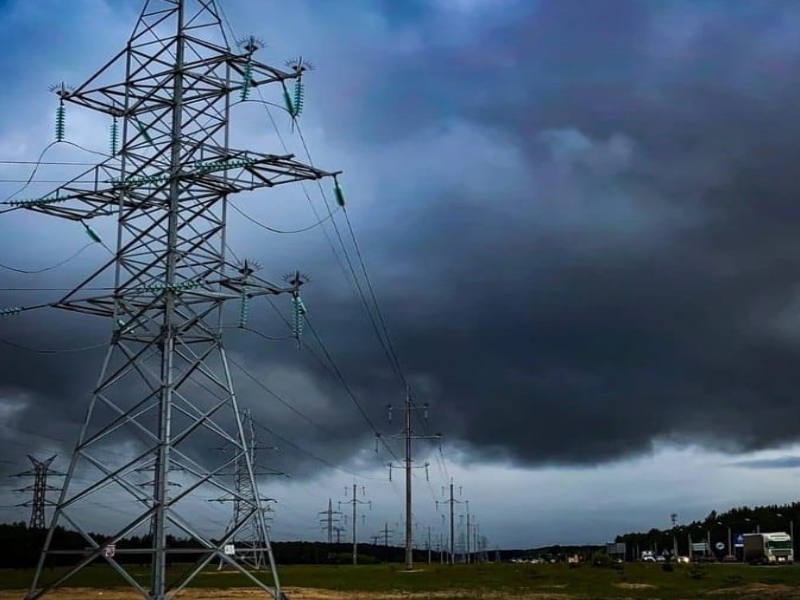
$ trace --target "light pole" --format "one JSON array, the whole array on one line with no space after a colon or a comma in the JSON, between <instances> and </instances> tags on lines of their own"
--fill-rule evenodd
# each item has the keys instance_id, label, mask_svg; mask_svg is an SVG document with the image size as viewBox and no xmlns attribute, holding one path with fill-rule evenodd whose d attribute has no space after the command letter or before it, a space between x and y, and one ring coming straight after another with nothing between
<instances>
[{"instance_id":1,"label":"light pole","mask_svg":"<svg viewBox=\"0 0 800 600\"><path fill-rule=\"evenodd\" d=\"M725 525L722 523L718 521L717 524L723 526L727 528L728 537L728 541L727 550L728 555L733 555L732 536L732 534L731 529L729 525Z\"/></svg>"},{"instance_id":2,"label":"light pole","mask_svg":"<svg viewBox=\"0 0 800 600\"><path fill-rule=\"evenodd\" d=\"M792 547L792 553L794 556L795 552L794 529L794 521L791 517L789 520L790 535ZM775 515L780 518L784 518L784 514L778 513Z\"/></svg>"}]
</instances>

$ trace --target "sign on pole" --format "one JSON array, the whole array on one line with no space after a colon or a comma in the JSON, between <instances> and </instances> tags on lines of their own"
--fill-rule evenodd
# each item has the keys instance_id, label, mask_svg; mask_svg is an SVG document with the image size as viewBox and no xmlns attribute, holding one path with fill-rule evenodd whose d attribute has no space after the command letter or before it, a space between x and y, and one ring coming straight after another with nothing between
<instances>
[{"instance_id":1,"label":"sign on pole","mask_svg":"<svg viewBox=\"0 0 800 600\"><path fill-rule=\"evenodd\" d=\"M719 551L721 551L725 549L725 544L722 542L718 542L715 544L715 548Z\"/></svg>"}]
</instances>

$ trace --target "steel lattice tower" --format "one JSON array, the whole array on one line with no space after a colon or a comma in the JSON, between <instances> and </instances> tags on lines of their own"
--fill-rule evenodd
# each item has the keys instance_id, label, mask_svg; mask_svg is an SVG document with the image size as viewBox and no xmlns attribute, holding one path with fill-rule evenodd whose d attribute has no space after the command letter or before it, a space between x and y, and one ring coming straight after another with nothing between
<instances>
[{"instance_id":1,"label":"steel lattice tower","mask_svg":"<svg viewBox=\"0 0 800 600\"><path fill-rule=\"evenodd\" d=\"M286 293L298 296L299 277L280 287L258 277L246 265L241 269L226 260L226 206L232 194L335 175L295 161L292 156L260 153L230 148L229 121L232 106L251 89L268 84L282 86L303 76L302 65L286 72L253 59L258 46L250 39L237 53L230 48L215 0L147 0L126 47L82 85L57 89L61 104L77 105L104 114L121 128L117 153L46 197L25 203L30 210L83 223L99 217L115 217L118 230L114 258L54 305L61 308L112 319L112 339L77 442L27 599L33 600L61 584L96 559L106 560L130 586L147 599L161 600L180 591L215 557L226 561L275 598L281 595L253 468L222 340L222 305L228 300ZM219 542L213 542L192 519L188 500L202 491L239 497L241 510ZM260 583L245 566L224 555L223 547L255 520L275 577L275 588ZM78 530L86 543L74 550L79 562L55 582L43 587L40 578L58 525ZM153 531L150 589L139 583L115 557L125 551L113 545L127 535L145 535ZM177 581L167 582L168 537L189 537L200 546L196 565ZM102 545L89 536L98 502L127 513L126 522ZM224 472L238 461L245 463L248 493L239 493ZM207 451L221 442L236 449L222 458ZM109 459L108 447L116 453L132 457Z\"/></svg>"},{"instance_id":2,"label":"steel lattice tower","mask_svg":"<svg viewBox=\"0 0 800 600\"><path fill-rule=\"evenodd\" d=\"M250 506L259 498L251 484L250 474L247 468L248 461L243 454L236 458L234 465L234 484L233 511L230 528L242 521ZM266 565L264 553L265 542L256 519L251 519L246 527L241 530L239 535L235 536L232 540L238 548L237 555L241 561L257 571ZM249 409L243 409L243 422L248 441L247 453L250 465L255 465L256 440L252 417ZM262 506L261 511L266 514L270 509Z\"/></svg>"},{"instance_id":3,"label":"steel lattice tower","mask_svg":"<svg viewBox=\"0 0 800 600\"><path fill-rule=\"evenodd\" d=\"M27 471L16 474L16 477L34 477L34 484L14 491L33 492L31 500L20 505L31 508L31 514L29 524L29 529L45 529L45 506L51 504L47 499L47 491L57 491L61 489L47 484L47 476L63 476L64 473L52 470L50 466L56 457L55 455L45 460L39 460L30 455L28 456L33 468Z\"/></svg>"}]
</instances>

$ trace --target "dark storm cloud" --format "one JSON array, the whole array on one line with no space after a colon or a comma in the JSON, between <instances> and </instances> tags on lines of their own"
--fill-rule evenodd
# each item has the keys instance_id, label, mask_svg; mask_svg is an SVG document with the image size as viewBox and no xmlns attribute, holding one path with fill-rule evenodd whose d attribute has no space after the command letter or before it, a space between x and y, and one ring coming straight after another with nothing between
<instances>
[{"instance_id":1,"label":"dark storm cloud","mask_svg":"<svg viewBox=\"0 0 800 600\"><path fill-rule=\"evenodd\" d=\"M421 8L388 14L385 48L356 25L336 27L338 51L327 57L326 69L341 68L342 76L319 75L317 93L332 107L320 122L364 161L363 172L376 171L380 195L369 203L352 202L351 211L396 347L421 399L432 402L432 427L483 456L510 457L525 464L602 462L647 451L667 439L737 449L763 448L796 440L797 333L795 284L800 263L795 227L799 187L792 162L800 150L796 82L788 76L798 64L798 41L779 24L797 10L789 3L773 3L756 14L734 14L726 4L697 2L660 4L630 1L594 3L551 0L482 19ZM300 353L255 338L237 337L230 342L238 359L324 429L297 418L244 377L238 385L263 421L319 457L339 464L370 443L370 429L334 376ZM357 300L343 293L341 271L323 244L296 258L315 277L305 294L314 323L371 419L385 429L385 405L403 397ZM62 404L56 399L91 387L96 357L41 358L4 350L2 379L7 389L39 399L15 419L30 428L49 410L74 428L86 404ZM2 336L41 346L44 322L24 331L2 321ZM289 449L278 466L302 474L320 461ZM53 327L67 342L95 339L85 330ZM401 52L391 43L401 29L415 41ZM263 315L255 319L256 327L272 332L278 325ZM371 49L354 65L355 49ZM349 49L342 31L353 31ZM52 376L40 377L46 360Z\"/></svg>"},{"instance_id":2,"label":"dark storm cloud","mask_svg":"<svg viewBox=\"0 0 800 600\"><path fill-rule=\"evenodd\" d=\"M732 464L732 466L754 469L795 469L800 466L800 457L796 456L784 456L778 458L741 461Z\"/></svg>"},{"instance_id":3,"label":"dark storm cloud","mask_svg":"<svg viewBox=\"0 0 800 600\"><path fill-rule=\"evenodd\" d=\"M581 3L544 2L535 13L493 31L479 29L458 48L437 48L435 42L391 71L418 83L396 91L387 78L377 80L374 99L392 118L376 118L357 130L367 143L393 144L426 128L439 128L445 115L490 128L524 153L534 186L476 198L471 185L480 172L464 172L462 185L419 184L414 170L396 178L400 192L386 192L387 211L408 227L396 235L378 225L368 243L376 263L406 274L402 281L380 278L402 353L411 371L429 374L440 386L436 399L443 429L487 452L507 454L526 462L594 462L646 451L661 440L699 441L714 448L755 449L796 440L797 328L793 312L799 263L796 233L798 188L791 157L798 155L797 83L786 75L798 64L798 39L781 26L797 9L785 2L752 14L725 13L726 4L685 3L655 14L652 4L633 2ZM434 137L416 151L457 171L464 156L438 156ZM614 159L614 135L630 141L630 156ZM682 28L690 21L701 22L690 39ZM476 70L494 57L495 70ZM364 369L367 351L352 360Z\"/></svg>"}]
</instances>

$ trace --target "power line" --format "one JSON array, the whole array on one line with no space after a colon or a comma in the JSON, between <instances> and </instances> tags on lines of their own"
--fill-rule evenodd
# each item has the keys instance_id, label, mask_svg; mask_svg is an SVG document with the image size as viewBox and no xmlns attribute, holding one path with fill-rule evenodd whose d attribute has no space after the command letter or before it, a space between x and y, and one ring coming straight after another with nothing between
<instances>
[{"instance_id":1,"label":"power line","mask_svg":"<svg viewBox=\"0 0 800 600\"><path fill-rule=\"evenodd\" d=\"M306 232L314 229L320 226L332 218L336 211L331 212L326 216L321 219L319 219L313 224L303 228L292 230L283 230L271 227L253 218L233 204L229 204L231 208L252 223L270 232L280 234L297 234Z\"/></svg>"},{"instance_id":2,"label":"power line","mask_svg":"<svg viewBox=\"0 0 800 600\"><path fill-rule=\"evenodd\" d=\"M372 420L366 412L361 402L354 392L344 376L341 370L336 364L324 343L306 314L305 319L314 338L328 360L327 365L306 343L301 344L323 368L325 370L341 383L347 394L375 436L380 439L382 444L396 461L400 459L397 456L382 438L380 433ZM268 297L267 299L273 309L289 328L292 325Z\"/></svg>"},{"instance_id":3,"label":"power line","mask_svg":"<svg viewBox=\"0 0 800 600\"><path fill-rule=\"evenodd\" d=\"M46 349L34 348L24 345L12 342L2 338L0 338L0 344L1 344L21 350L38 354L49 354L53 355L85 352L101 348L107 348L108 342L83 347L63 349Z\"/></svg>"},{"instance_id":4,"label":"power line","mask_svg":"<svg viewBox=\"0 0 800 600\"><path fill-rule=\"evenodd\" d=\"M96 166L96 163L90 162L52 161L35 161L29 160L25 161L11 160L0 160L0 164L17 165L27 165L50 166ZM63 180L57 182L63 184Z\"/></svg>"},{"instance_id":5,"label":"power line","mask_svg":"<svg viewBox=\"0 0 800 600\"><path fill-rule=\"evenodd\" d=\"M350 475L364 479L371 480L377 480L374 478L360 474L337 465L296 444L287 438L279 434L273 430L258 422L254 421L255 426L260 428L282 442L293 448L302 454L324 465L341 472Z\"/></svg>"},{"instance_id":6,"label":"power line","mask_svg":"<svg viewBox=\"0 0 800 600\"><path fill-rule=\"evenodd\" d=\"M229 362L234 365L247 377L263 390L285 407L308 423L327 435L337 437L336 433L324 426L318 423L297 409L289 402L268 387L261 381L253 375L242 365L230 357Z\"/></svg>"},{"instance_id":7,"label":"power line","mask_svg":"<svg viewBox=\"0 0 800 600\"><path fill-rule=\"evenodd\" d=\"M359 245L352 226L346 207L342 206L342 210L345 216L346 223L371 297L379 323L386 341L385 347L377 326L372 319L372 312L367 309L374 327L389 360L405 388L409 387L391 338L373 286ZM310 165L314 163L301 128L297 123L297 131ZM326 194L318 181L318 187L326 205L329 206ZM348 263L357 281L354 269L348 257ZM336 231L343 248L344 244L334 223ZM359 284L359 291L366 306L366 302Z\"/></svg>"},{"instance_id":8,"label":"power line","mask_svg":"<svg viewBox=\"0 0 800 600\"><path fill-rule=\"evenodd\" d=\"M0 263L0 268L20 274L39 274L54 270L74 260L90 247L97 243L93 241L83 246L78 250L64 259L50 266L37 269L23 269Z\"/></svg>"}]
</instances>

